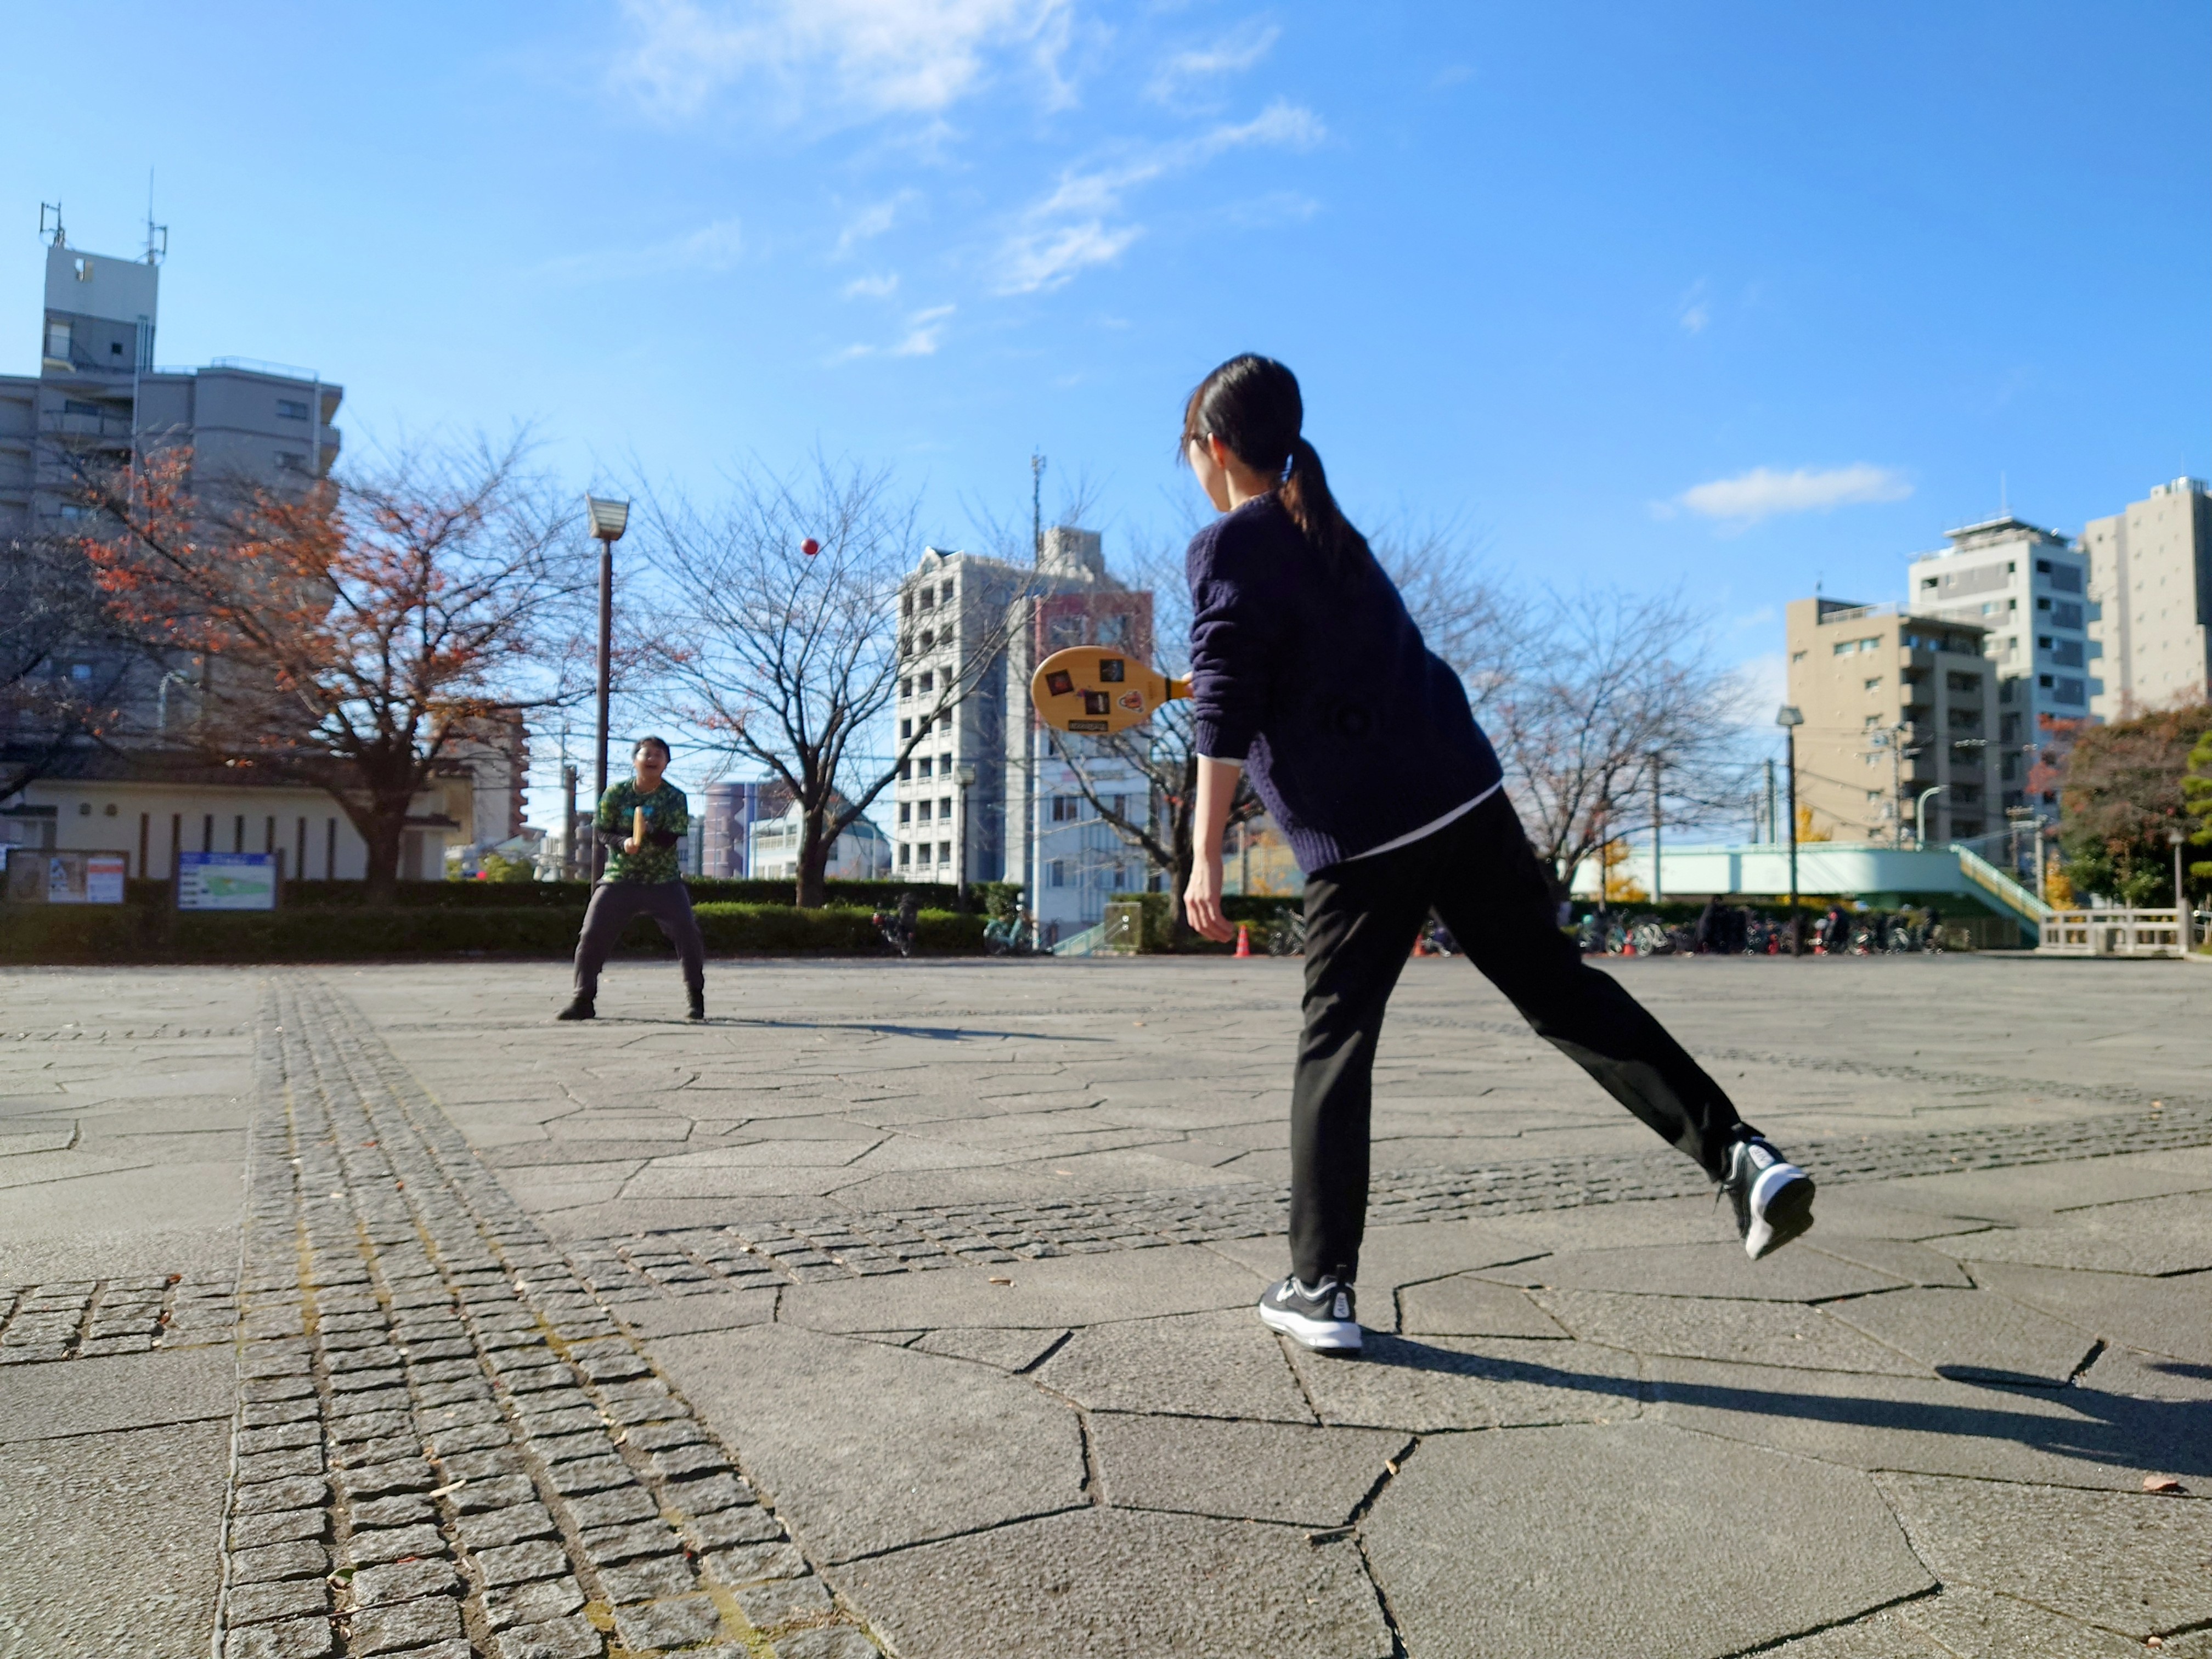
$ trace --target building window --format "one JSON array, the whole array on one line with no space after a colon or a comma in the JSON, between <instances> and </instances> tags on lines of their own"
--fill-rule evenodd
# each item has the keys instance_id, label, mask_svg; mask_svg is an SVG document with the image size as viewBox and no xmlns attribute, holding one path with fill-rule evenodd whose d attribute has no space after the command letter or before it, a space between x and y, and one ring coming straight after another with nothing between
<instances>
[{"instance_id":1,"label":"building window","mask_svg":"<svg viewBox=\"0 0 2212 1659\"><path fill-rule=\"evenodd\" d=\"M1056 795L1052 798L1051 809L1051 822L1057 823L1076 823L1080 821L1080 801L1079 797L1071 795Z\"/></svg>"},{"instance_id":2,"label":"building window","mask_svg":"<svg viewBox=\"0 0 2212 1659\"><path fill-rule=\"evenodd\" d=\"M276 414L281 418L295 420L305 420L308 418L308 405L305 400L278 398L276 402Z\"/></svg>"},{"instance_id":3,"label":"building window","mask_svg":"<svg viewBox=\"0 0 2212 1659\"><path fill-rule=\"evenodd\" d=\"M280 451L276 457L276 465L281 471L294 472L304 472L307 469L307 459L304 454Z\"/></svg>"},{"instance_id":4,"label":"building window","mask_svg":"<svg viewBox=\"0 0 2212 1659\"><path fill-rule=\"evenodd\" d=\"M902 719L899 723L899 737L902 741L911 738L913 723L911 719Z\"/></svg>"},{"instance_id":5,"label":"building window","mask_svg":"<svg viewBox=\"0 0 2212 1659\"><path fill-rule=\"evenodd\" d=\"M941 821L950 822L953 816L951 798L945 796L939 800L939 817Z\"/></svg>"},{"instance_id":6,"label":"building window","mask_svg":"<svg viewBox=\"0 0 2212 1659\"><path fill-rule=\"evenodd\" d=\"M913 682L911 678L903 678L900 680L898 695L901 699L909 698L913 694Z\"/></svg>"},{"instance_id":7,"label":"building window","mask_svg":"<svg viewBox=\"0 0 2212 1659\"><path fill-rule=\"evenodd\" d=\"M1790 660L1792 664L1804 660L1808 653L1804 650L1799 650L1791 653Z\"/></svg>"},{"instance_id":8,"label":"building window","mask_svg":"<svg viewBox=\"0 0 2212 1659\"><path fill-rule=\"evenodd\" d=\"M933 775L933 760L927 756L919 760L919 776L925 780L929 779Z\"/></svg>"},{"instance_id":9,"label":"building window","mask_svg":"<svg viewBox=\"0 0 2212 1659\"><path fill-rule=\"evenodd\" d=\"M908 866L911 861L911 847L902 843L898 848L897 863L902 867Z\"/></svg>"},{"instance_id":10,"label":"building window","mask_svg":"<svg viewBox=\"0 0 2212 1659\"><path fill-rule=\"evenodd\" d=\"M902 781L909 781L911 774L911 761L902 761L898 768L897 777Z\"/></svg>"},{"instance_id":11,"label":"building window","mask_svg":"<svg viewBox=\"0 0 2212 1659\"><path fill-rule=\"evenodd\" d=\"M931 821L932 803L927 799L922 799L917 805L917 817L920 822L927 823Z\"/></svg>"},{"instance_id":12,"label":"building window","mask_svg":"<svg viewBox=\"0 0 2212 1659\"><path fill-rule=\"evenodd\" d=\"M939 592L940 601L944 604L950 605L953 602L955 595L955 584L951 580L946 580L941 586Z\"/></svg>"},{"instance_id":13,"label":"building window","mask_svg":"<svg viewBox=\"0 0 2212 1659\"><path fill-rule=\"evenodd\" d=\"M936 635L933 631L925 629L920 635L919 645L921 651L927 652L933 648L936 640Z\"/></svg>"},{"instance_id":14,"label":"building window","mask_svg":"<svg viewBox=\"0 0 2212 1659\"><path fill-rule=\"evenodd\" d=\"M2050 674L2042 674L2038 676L2038 684L2043 689L2051 689L2054 684L2054 677Z\"/></svg>"},{"instance_id":15,"label":"building window","mask_svg":"<svg viewBox=\"0 0 2212 1659\"><path fill-rule=\"evenodd\" d=\"M1048 884L1054 888L1064 888L1067 884L1067 874L1066 860L1053 860L1048 864Z\"/></svg>"},{"instance_id":16,"label":"building window","mask_svg":"<svg viewBox=\"0 0 2212 1659\"><path fill-rule=\"evenodd\" d=\"M951 863L952 859L952 845L950 841L939 842L938 860L940 865Z\"/></svg>"},{"instance_id":17,"label":"building window","mask_svg":"<svg viewBox=\"0 0 2212 1659\"><path fill-rule=\"evenodd\" d=\"M48 324L46 356L63 361L70 360L72 337L72 325L67 321L55 320Z\"/></svg>"},{"instance_id":18,"label":"building window","mask_svg":"<svg viewBox=\"0 0 2212 1659\"><path fill-rule=\"evenodd\" d=\"M916 863L926 866L931 862L931 848L929 843L925 842L915 844Z\"/></svg>"},{"instance_id":19,"label":"building window","mask_svg":"<svg viewBox=\"0 0 2212 1659\"><path fill-rule=\"evenodd\" d=\"M919 677L918 688L920 693L925 695L930 694L933 689L933 676L932 672L926 671Z\"/></svg>"},{"instance_id":20,"label":"building window","mask_svg":"<svg viewBox=\"0 0 2212 1659\"><path fill-rule=\"evenodd\" d=\"M1866 678L1863 682L1863 690L1869 692L1878 691L1883 683L1881 676Z\"/></svg>"},{"instance_id":21,"label":"building window","mask_svg":"<svg viewBox=\"0 0 2212 1659\"><path fill-rule=\"evenodd\" d=\"M909 803L899 803L897 822L903 825L911 822L911 807Z\"/></svg>"}]
</instances>

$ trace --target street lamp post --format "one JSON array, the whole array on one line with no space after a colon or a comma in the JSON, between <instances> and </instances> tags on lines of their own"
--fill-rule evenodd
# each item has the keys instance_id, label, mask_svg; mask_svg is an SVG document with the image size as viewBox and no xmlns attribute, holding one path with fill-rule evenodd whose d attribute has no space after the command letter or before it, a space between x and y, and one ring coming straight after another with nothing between
<instances>
[{"instance_id":1,"label":"street lamp post","mask_svg":"<svg viewBox=\"0 0 2212 1659\"><path fill-rule=\"evenodd\" d=\"M2185 951L2193 947L2193 917L2188 903L2184 884L2183 848L2188 839L2188 832L2179 827L2169 828L2167 837L2172 850L2174 895L2179 941Z\"/></svg>"},{"instance_id":2,"label":"street lamp post","mask_svg":"<svg viewBox=\"0 0 2212 1659\"><path fill-rule=\"evenodd\" d=\"M1662 775L1663 756L1662 751L1656 750L1650 753L1654 819L1653 826L1653 899L1655 903L1664 903L1664 891L1662 860Z\"/></svg>"},{"instance_id":3,"label":"street lamp post","mask_svg":"<svg viewBox=\"0 0 2212 1659\"><path fill-rule=\"evenodd\" d=\"M1924 848L1926 837L1925 831L1927 804L1935 794L1942 792L1945 786L1936 785L1920 792L1916 800L1915 817L1915 846L1917 850Z\"/></svg>"},{"instance_id":4,"label":"street lamp post","mask_svg":"<svg viewBox=\"0 0 2212 1659\"><path fill-rule=\"evenodd\" d=\"M959 816L957 851L958 861L956 866L957 902L963 914L969 908L968 887L969 826L969 793L977 778L976 769L971 764L963 763L957 767L954 775L959 792Z\"/></svg>"},{"instance_id":5,"label":"street lamp post","mask_svg":"<svg viewBox=\"0 0 2212 1659\"><path fill-rule=\"evenodd\" d=\"M599 574L599 623L596 669L596 743L595 787L592 802L594 823L591 877L595 883L603 869L607 848L597 825L599 807L608 787L612 572L612 546L625 533L629 502L599 498L587 494L585 499L591 533L600 544Z\"/></svg>"},{"instance_id":6,"label":"street lamp post","mask_svg":"<svg viewBox=\"0 0 2212 1659\"><path fill-rule=\"evenodd\" d=\"M1798 870L1798 835L1795 754L1795 730L1805 721L1800 708L1786 704L1778 709L1775 722L1784 729L1789 834L1790 930L1791 955L1803 955L1802 916L1799 910Z\"/></svg>"}]
</instances>

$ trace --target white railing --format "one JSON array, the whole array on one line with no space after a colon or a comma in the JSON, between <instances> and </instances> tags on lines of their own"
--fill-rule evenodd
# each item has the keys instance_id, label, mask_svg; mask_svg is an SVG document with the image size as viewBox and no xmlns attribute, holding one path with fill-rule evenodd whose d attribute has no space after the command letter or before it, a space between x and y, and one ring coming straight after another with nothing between
<instances>
[{"instance_id":1,"label":"white railing","mask_svg":"<svg viewBox=\"0 0 2212 1659\"><path fill-rule=\"evenodd\" d=\"M2189 928L2182 911L2170 908L2162 909L2053 909L2043 926L2038 953L2081 957L2179 957L2189 946Z\"/></svg>"}]
</instances>

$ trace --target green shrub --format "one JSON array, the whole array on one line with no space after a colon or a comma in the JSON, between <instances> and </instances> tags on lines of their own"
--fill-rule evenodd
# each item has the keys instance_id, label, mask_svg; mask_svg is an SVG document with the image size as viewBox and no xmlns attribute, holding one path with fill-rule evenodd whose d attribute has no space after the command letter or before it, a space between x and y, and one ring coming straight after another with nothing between
<instances>
[{"instance_id":1,"label":"green shrub","mask_svg":"<svg viewBox=\"0 0 2212 1659\"><path fill-rule=\"evenodd\" d=\"M1112 894L1112 902L1139 904L1145 919L1140 950L1146 953L1216 953L1234 951L1234 940L1223 944L1188 933L1179 944L1174 937L1170 896L1163 892L1131 892ZM1279 911L1288 909L1293 916L1303 913L1303 895L1281 896L1254 895L1224 896L1223 912L1231 925L1246 924L1254 951L1265 951L1267 933Z\"/></svg>"},{"instance_id":2,"label":"green shrub","mask_svg":"<svg viewBox=\"0 0 2212 1659\"><path fill-rule=\"evenodd\" d=\"M22 906L0 913L0 963L104 964L140 962L270 963L493 956L560 959L571 956L585 912L582 903L563 907L290 907L267 913L198 912L179 914L150 906ZM709 954L882 954L886 949L866 908L842 906L803 912L789 906L709 902L695 908ZM981 952L981 917L930 909L921 913L917 948L927 954L974 954ZM622 935L617 953L672 955L672 948L649 919L639 918Z\"/></svg>"}]
</instances>

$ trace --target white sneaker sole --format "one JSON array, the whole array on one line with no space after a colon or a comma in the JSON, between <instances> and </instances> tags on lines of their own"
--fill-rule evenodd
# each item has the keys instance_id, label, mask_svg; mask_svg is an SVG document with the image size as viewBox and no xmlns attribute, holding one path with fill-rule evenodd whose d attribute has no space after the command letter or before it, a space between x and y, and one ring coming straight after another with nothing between
<instances>
[{"instance_id":1,"label":"white sneaker sole","mask_svg":"<svg viewBox=\"0 0 2212 1659\"><path fill-rule=\"evenodd\" d=\"M1262 1301L1257 1308L1262 1323L1309 1350L1326 1353L1357 1353L1362 1350L1363 1329L1356 1322L1318 1319Z\"/></svg>"},{"instance_id":2,"label":"white sneaker sole","mask_svg":"<svg viewBox=\"0 0 2212 1659\"><path fill-rule=\"evenodd\" d=\"M1753 1217L1743 1242L1747 1255L1754 1261L1809 1230L1813 1224L1811 1209L1815 1190L1814 1181L1795 1164L1778 1164L1763 1171L1753 1189L1750 1201Z\"/></svg>"}]
</instances>

